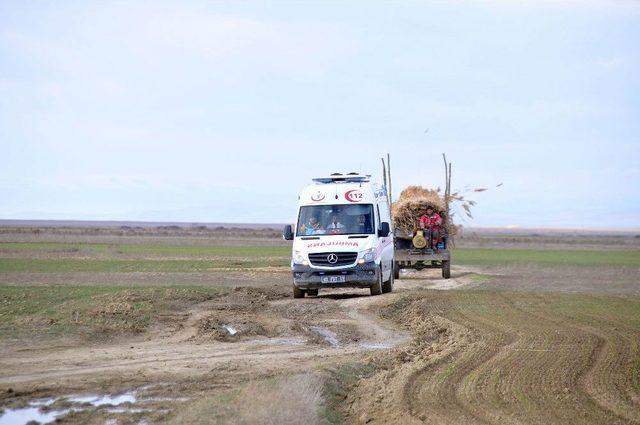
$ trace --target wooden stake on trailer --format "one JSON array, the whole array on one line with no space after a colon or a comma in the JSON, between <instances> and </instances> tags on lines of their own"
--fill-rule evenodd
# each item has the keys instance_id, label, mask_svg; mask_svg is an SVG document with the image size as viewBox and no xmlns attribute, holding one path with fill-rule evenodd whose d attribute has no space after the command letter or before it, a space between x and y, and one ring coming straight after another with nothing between
<instances>
[{"instance_id":1,"label":"wooden stake on trailer","mask_svg":"<svg viewBox=\"0 0 640 425\"><path fill-rule=\"evenodd\" d=\"M390 155L391 154L387 153L387 163L388 183L388 197L389 207L391 207L392 203L392 191L391 174Z\"/></svg>"},{"instance_id":2,"label":"wooden stake on trailer","mask_svg":"<svg viewBox=\"0 0 640 425\"><path fill-rule=\"evenodd\" d=\"M385 162L384 158L381 158L383 174L383 182L386 189L387 186L387 174Z\"/></svg>"},{"instance_id":3,"label":"wooden stake on trailer","mask_svg":"<svg viewBox=\"0 0 640 425\"><path fill-rule=\"evenodd\" d=\"M442 154L444 163L445 171L445 182L444 195L445 211L447 218L448 221L449 217L449 186L450 178L449 174L450 166L446 159L446 155L444 153Z\"/></svg>"},{"instance_id":4,"label":"wooden stake on trailer","mask_svg":"<svg viewBox=\"0 0 640 425\"><path fill-rule=\"evenodd\" d=\"M450 196L451 192L451 177L452 173L451 168L452 170L452 165L449 161L448 177L447 186L447 196Z\"/></svg>"}]
</instances>

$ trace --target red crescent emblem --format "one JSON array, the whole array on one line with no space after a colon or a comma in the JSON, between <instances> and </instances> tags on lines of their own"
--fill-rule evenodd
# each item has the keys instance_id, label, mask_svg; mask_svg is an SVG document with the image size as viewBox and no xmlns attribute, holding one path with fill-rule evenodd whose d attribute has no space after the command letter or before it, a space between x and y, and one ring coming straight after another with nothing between
<instances>
[{"instance_id":1,"label":"red crescent emblem","mask_svg":"<svg viewBox=\"0 0 640 425\"><path fill-rule=\"evenodd\" d=\"M363 193L358 190L350 190L345 193L345 198L347 201L354 202L360 202L363 198Z\"/></svg>"}]
</instances>

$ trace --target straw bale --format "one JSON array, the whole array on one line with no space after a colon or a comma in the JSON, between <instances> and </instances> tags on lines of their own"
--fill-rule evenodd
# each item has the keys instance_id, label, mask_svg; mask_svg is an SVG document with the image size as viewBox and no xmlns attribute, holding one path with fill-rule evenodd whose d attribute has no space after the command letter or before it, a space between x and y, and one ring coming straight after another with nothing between
<instances>
[{"instance_id":1,"label":"straw bale","mask_svg":"<svg viewBox=\"0 0 640 425\"><path fill-rule=\"evenodd\" d=\"M397 201L393 203L392 210L393 219L395 227L407 233L412 233L417 225L419 218L429 206L439 213L443 219L444 225L448 230L450 227L446 213L445 202L442 196L438 190L424 188L420 186L409 186L401 192Z\"/></svg>"}]
</instances>

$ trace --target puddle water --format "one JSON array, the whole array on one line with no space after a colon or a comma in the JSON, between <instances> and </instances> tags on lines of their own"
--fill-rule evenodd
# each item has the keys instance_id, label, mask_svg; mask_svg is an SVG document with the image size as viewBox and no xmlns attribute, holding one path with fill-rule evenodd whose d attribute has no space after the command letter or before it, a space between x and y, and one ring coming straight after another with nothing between
<instances>
[{"instance_id":1,"label":"puddle water","mask_svg":"<svg viewBox=\"0 0 640 425\"><path fill-rule=\"evenodd\" d=\"M44 413L40 411L40 407L26 407L28 408L7 409L0 415L0 425L23 425L31 421L35 421L44 424L52 422L58 417L69 413L69 410L51 411Z\"/></svg>"},{"instance_id":2,"label":"puddle water","mask_svg":"<svg viewBox=\"0 0 640 425\"><path fill-rule=\"evenodd\" d=\"M310 329L314 332L315 332L324 338L324 340L328 343L333 347L337 347L339 344L338 337L337 339L337 334L330 330L325 328L319 327L311 327Z\"/></svg>"},{"instance_id":3,"label":"puddle water","mask_svg":"<svg viewBox=\"0 0 640 425\"><path fill-rule=\"evenodd\" d=\"M392 344L385 342L360 342L358 345L364 348L371 349L390 349L392 348Z\"/></svg>"},{"instance_id":4,"label":"puddle water","mask_svg":"<svg viewBox=\"0 0 640 425\"><path fill-rule=\"evenodd\" d=\"M224 329L227 331L230 336L235 336L237 333L237 331L233 326L229 325L223 325Z\"/></svg>"},{"instance_id":5,"label":"puddle water","mask_svg":"<svg viewBox=\"0 0 640 425\"><path fill-rule=\"evenodd\" d=\"M0 425L24 425L31 421L36 421L42 424L47 424L53 422L58 418L63 416L73 411L80 411L103 406L111 406L106 409L109 413L144 413L153 411L153 409L142 408L131 406L137 403L142 403L156 400L153 398L139 398L137 394L143 388L116 395L97 395L93 394L83 395L71 395L52 398L31 400L28 407L20 408L6 408L4 411L0 410ZM71 408L57 409L53 409L44 411L40 408L52 406L58 401L67 402L74 404ZM161 399L169 401L186 401L186 398L171 398L167 397Z\"/></svg>"},{"instance_id":6,"label":"puddle water","mask_svg":"<svg viewBox=\"0 0 640 425\"><path fill-rule=\"evenodd\" d=\"M289 337L291 338L283 337L275 337L273 338L265 338L257 339L250 341L257 344L272 345L304 345L306 342L306 340L302 338Z\"/></svg>"},{"instance_id":7,"label":"puddle water","mask_svg":"<svg viewBox=\"0 0 640 425\"><path fill-rule=\"evenodd\" d=\"M137 399L134 392L130 392L115 396L107 395L100 396L96 395L80 396L75 396L67 397L67 400L74 403L85 404L90 404L95 407L107 405L117 406L124 403L135 403Z\"/></svg>"}]
</instances>

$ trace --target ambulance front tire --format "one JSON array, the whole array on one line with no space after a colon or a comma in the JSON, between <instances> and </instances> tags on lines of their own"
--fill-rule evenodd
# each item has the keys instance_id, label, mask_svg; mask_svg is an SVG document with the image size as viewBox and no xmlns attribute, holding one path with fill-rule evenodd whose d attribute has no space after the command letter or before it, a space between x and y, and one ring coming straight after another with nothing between
<instances>
[{"instance_id":1,"label":"ambulance front tire","mask_svg":"<svg viewBox=\"0 0 640 425\"><path fill-rule=\"evenodd\" d=\"M370 286L370 292L372 296L378 295L382 294L383 285L383 281L382 270L381 267L378 274L378 278L376 282L376 283Z\"/></svg>"},{"instance_id":2,"label":"ambulance front tire","mask_svg":"<svg viewBox=\"0 0 640 425\"><path fill-rule=\"evenodd\" d=\"M395 273L393 269L390 272L389 280L385 282L383 282L382 288L382 292L385 293L389 293L393 291L394 281L395 277L394 276ZM392 264L392 269L393 267L393 261Z\"/></svg>"},{"instance_id":3,"label":"ambulance front tire","mask_svg":"<svg viewBox=\"0 0 640 425\"><path fill-rule=\"evenodd\" d=\"M296 298L304 298L305 294L305 291L301 289L294 285L293 286L293 297Z\"/></svg>"}]
</instances>

